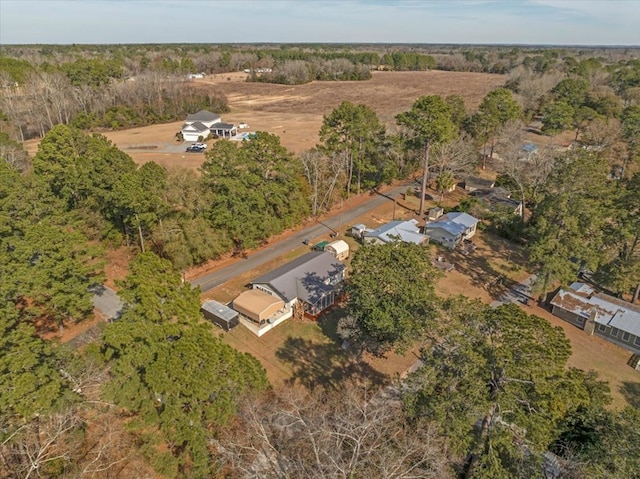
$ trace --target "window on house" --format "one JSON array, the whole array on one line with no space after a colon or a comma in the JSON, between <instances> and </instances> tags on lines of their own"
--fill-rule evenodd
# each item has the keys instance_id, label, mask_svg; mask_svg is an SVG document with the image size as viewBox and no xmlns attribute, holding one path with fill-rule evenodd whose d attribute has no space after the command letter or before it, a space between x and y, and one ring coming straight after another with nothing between
<instances>
[{"instance_id":1,"label":"window on house","mask_svg":"<svg viewBox=\"0 0 640 479\"><path fill-rule=\"evenodd\" d=\"M630 333L626 332L624 332L622 336L622 339L625 341L629 341L630 337Z\"/></svg>"},{"instance_id":2,"label":"window on house","mask_svg":"<svg viewBox=\"0 0 640 479\"><path fill-rule=\"evenodd\" d=\"M602 324L598 324L598 331L603 332L607 331L606 330L606 326Z\"/></svg>"},{"instance_id":3,"label":"window on house","mask_svg":"<svg viewBox=\"0 0 640 479\"><path fill-rule=\"evenodd\" d=\"M640 335L639 337L635 337L634 341L634 345L639 346L640 346Z\"/></svg>"},{"instance_id":4,"label":"window on house","mask_svg":"<svg viewBox=\"0 0 640 479\"><path fill-rule=\"evenodd\" d=\"M618 335L619 330L616 328L612 328L611 331L611 336L615 337L619 336Z\"/></svg>"}]
</instances>

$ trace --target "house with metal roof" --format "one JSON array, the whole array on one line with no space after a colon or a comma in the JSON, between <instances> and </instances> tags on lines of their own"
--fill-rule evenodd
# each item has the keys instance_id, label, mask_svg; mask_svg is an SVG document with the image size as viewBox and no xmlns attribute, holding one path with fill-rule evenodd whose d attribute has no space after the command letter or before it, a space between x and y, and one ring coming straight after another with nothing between
<instances>
[{"instance_id":1,"label":"house with metal roof","mask_svg":"<svg viewBox=\"0 0 640 479\"><path fill-rule=\"evenodd\" d=\"M553 314L583 330L591 335L596 335L623 348L636 354L640 354L640 305L635 305L609 295L597 292L587 284L576 282L567 289L560 289L551 301L552 310Z\"/></svg>"},{"instance_id":2,"label":"house with metal roof","mask_svg":"<svg viewBox=\"0 0 640 479\"><path fill-rule=\"evenodd\" d=\"M330 253L321 251L312 251L270 272L251 281L252 288L282 299L285 309L289 310L298 304L302 309L302 313L308 316L316 317L323 311L333 305L340 290L345 277L345 265Z\"/></svg>"},{"instance_id":3,"label":"house with metal roof","mask_svg":"<svg viewBox=\"0 0 640 479\"><path fill-rule=\"evenodd\" d=\"M413 219L406 221L392 221L373 230L365 230L362 235L363 241L370 244L384 244L396 241L418 244L419 245L427 245L429 241L429 237L421 232L417 220Z\"/></svg>"},{"instance_id":4,"label":"house with metal roof","mask_svg":"<svg viewBox=\"0 0 640 479\"><path fill-rule=\"evenodd\" d=\"M469 239L475 235L478 219L466 213L460 212L452 212L439 217L436 221L427 222L425 226L425 233L435 242L452 249L465 240Z\"/></svg>"}]
</instances>

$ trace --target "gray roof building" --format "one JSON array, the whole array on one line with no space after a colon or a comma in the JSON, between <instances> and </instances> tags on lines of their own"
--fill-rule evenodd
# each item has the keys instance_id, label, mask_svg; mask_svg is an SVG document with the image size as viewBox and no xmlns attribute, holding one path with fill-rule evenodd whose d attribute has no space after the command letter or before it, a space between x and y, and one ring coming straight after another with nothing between
<instances>
[{"instance_id":1,"label":"gray roof building","mask_svg":"<svg viewBox=\"0 0 640 479\"><path fill-rule=\"evenodd\" d=\"M465 180L465 190L474 191L478 189L482 189L493 188L495 184L495 180L493 180L477 177L467 177Z\"/></svg>"},{"instance_id":2,"label":"gray roof building","mask_svg":"<svg viewBox=\"0 0 640 479\"><path fill-rule=\"evenodd\" d=\"M575 282L567 289L560 289L550 303L554 314L588 332L602 337L607 340L635 353L640 355L640 306L622 300L606 294L597 292L587 284ZM591 329L588 324L590 320L594 323Z\"/></svg>"},{"instance_id":3,"label":"gray roof building","mask_svg":"<svg viewBox=\"0 0 640 479\"><path fill-rule=\"evenodd\" d=\"M329 253L321 251L312 251L274 270L251 281L252 286L266 285L272 290L277 293L287 302L297 299L313 305L317 303L323 296L335 290L336 285L342 282L346 266Z\"/></svg>"},{"instance_id":4,"label":"gray roof building","mask_svg":"<svg viewBox=\"0 0 640 479\"><path fill-rule=\"evenodd\" d=\"M217 122L221 120L221 117L218 115L206 110L202 110L194 114L189 114L186 119L186 122L192 123L195 122Z\"/></svg>"},{"instance_id":5,"label":"gray roof building","mask_svg":"<svg viewBox=\"0 0 640 479\"><path fill-rule=\"evenodd\" d=\"M374 230L365 231L363 235L364 240L368 242L387 243L398 240L404 242L417 244L419 245L428 243L429 237L421 233L417 220L412 219L407 221L393 221L381 226Z\"/></svg>"},{"instance_id":6,"label":"gray roof building","mask_svg":"<svg viewBox=\"0 0 640 479\"><path fill-rule=\"evenodd\" d=\"M182 130L185 130L201 132L209 132L210 128L198 121L191 123L186 123L182 126Z\"/></svg>"},{"instance_id":7,"label":"gray roof building","mask_svg":"<svg viewBox=\"0 0 640 479\"><path fill-rule=\"evenodd\" d=\"M240 323L238 318L239 313L225 305L213 300L209 300L202 303L201 310L206 319L211 321L227 331L228 331Z\"/></svg>"}]
</instances>

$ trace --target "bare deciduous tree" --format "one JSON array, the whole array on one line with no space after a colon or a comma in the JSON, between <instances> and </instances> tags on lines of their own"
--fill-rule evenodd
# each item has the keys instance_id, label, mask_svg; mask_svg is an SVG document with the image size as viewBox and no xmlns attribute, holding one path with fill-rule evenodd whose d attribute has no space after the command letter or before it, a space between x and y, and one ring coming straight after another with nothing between
<instances>
[{"instance_id":1,"label":"bare deciduous tree","mask_svg":"<svg viewBox=\"0 0 640 479\"><path fill-rule=\"evenodd\" d=\"M436 176L446 172L453 174L456 177L464 176L473 171L478 159L478 152L474 147L472 138L465 134L463 134L450 142L435 145L432 152L431 167Z\"/></svg>"},{"instance_id":2,"label":"bare deciduous tree","mask_svg":"<svg viewBox=\"0 0 640 479\"><path fill-rule=\"evenodd\" d=\"M503 126L499 132L497 150L499 157L495 159L494 167L497 172L510 178L518 189L519 199L522 203L521 216L524 221L526 201L528 191L535 197L536 191L545 181L553 166L553 153L550 146L539 150L532 154L526 154L523 148L525 141L525 133L523 125L520 121L510 121Z\"/></svg>"},{"instance_id":3,"label":"bare deciduous tree","mask_svg":"<svg viewBox=\"0 0 640 479\"><path fill-rule=\"evenodd\" d=\"M347 178L344 163L338 155L326 155L319 151L314 149L302 153L301 158L304 174L311 188L311 197L312 213L315 217L322 212L330 209L333 205L338 195L340 190Z\"/></svg>"},{"instance_id":4,"label":"bare deciduous tree","mask_svg":"<svg viewBox=\"0 0 640 479\"><path fill-rule=\"evenodd\" d=\"M370 479L383 478L449 478L446 460L438 440L429 428L414 428L405 423L400 404L389 397L383 397L381 391L371 391L364 387L350 385L338 393L325 393L311 397L297 390L290 390L287 396L248 403L240 416L242 420L236 430L218 443L218 450L239 477L284 478L294 477L304 479L366 477Z\"/></svg>"},{"instance_id":5,"label":"bare deciduous tree","mask_svg":"<svg viewBox=\"0 0 640 479\"><path fill-rule=\"evenodd\" d=\"M534 112L538 111L544 98L565 76L562 72L556 71L540 74L535 72L523 65L521 65L511 72L509 81L515 84L517 96L522 106L525 110Z\"/></svg>"},{"instance_id":6,"label":"bare deciduous tree","mask_svg":"<svg viewBox=\"0 0 640 479\"><path fill-rule=\"evenodd\" d=\"M38 417L20 427L0 445L0 454L3 466L8 472L10 477L20 477L26 479L33 477L41 477L48 470L57 470L74 460L75 452L81 448L81 440L78 435L72 433L81 430L82 422L75 410L70 408L63 412L42 418Z\"/></svg>"}]
</instances>

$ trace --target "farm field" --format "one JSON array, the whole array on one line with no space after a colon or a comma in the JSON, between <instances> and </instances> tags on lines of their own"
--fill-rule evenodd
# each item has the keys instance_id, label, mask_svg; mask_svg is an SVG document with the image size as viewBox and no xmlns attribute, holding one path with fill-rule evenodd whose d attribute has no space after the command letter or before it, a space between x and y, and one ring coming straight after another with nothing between
<instances>
[{"instance_id":1,"label":"farm field","mask_svg":"<svg viewBox=\"0 0 640 479\"><path fill-rule=\"evenodd\" d=\"M250 128L244 131L266 131L280 136L282 144L292 152L299 153L315 146L318 141L318 134L324 115L328 114L343 101L366 104L375 110L381 120L389 127L393 126L395 114L408 110L418 97L425 95L459 95L463 97L469 110L475 110L486 93L496 87L503 85L506 80L506 75L459 72L430 71L426 72L374 72L371 81L330 82L313 82L303 85L282 85L245 82L246 73L235 73L212 76L192 82L200 88L216 90L226 94L231 112L222 115L224 122L235 123L246 122ZM180 166L197 169L204 159L204 155L197 153L185 153L185 147L174 139L183 122L177 122L102 133L128 154L139 164L154 161L165 167ZM35 153L39 140L29 140L24 145L31 155Z\"/></svg>"}]
</instances>

